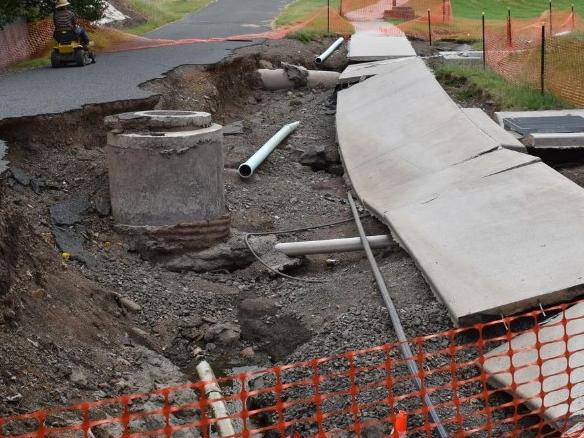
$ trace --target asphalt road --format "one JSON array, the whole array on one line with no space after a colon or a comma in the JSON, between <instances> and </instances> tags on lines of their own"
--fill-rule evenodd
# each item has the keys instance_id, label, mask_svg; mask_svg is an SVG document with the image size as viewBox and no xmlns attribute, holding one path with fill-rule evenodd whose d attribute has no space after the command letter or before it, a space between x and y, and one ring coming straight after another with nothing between
<instances>
[{"instance_id":1,"label":"asphalt road","mask_svg":"<svg viewBox=\"0 0 584 438\"><path fill-rule=\"evenodd\" d=\"M0 119L60 113L81 108L85 105L149 97L150 93L140 89L139 85L149 80L160 77L179 65L216 63L228 56L233 50L254 43L248 42L221 42L171 46L99 55L97 64L81 68L50 69L44 68L14 73L8 73L0 76ZM147 35L153 38L176 39L222 37L267 31L270 27L270 22L290 0L216 0L210 6L179 21L165 26Z\"/></svg>"}]
</instances>

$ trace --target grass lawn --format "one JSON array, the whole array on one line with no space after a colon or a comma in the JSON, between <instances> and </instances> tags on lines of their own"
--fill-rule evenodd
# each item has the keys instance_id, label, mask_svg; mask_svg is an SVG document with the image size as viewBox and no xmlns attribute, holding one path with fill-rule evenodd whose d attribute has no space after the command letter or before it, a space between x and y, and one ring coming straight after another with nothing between
<instances>
[{"instance_id":1,"label":"grass lawn","mask_svg":"<svg viewBox=\"0 0 584 438\"><path fill-rule=\"evenodd\" d=\"M300 21L319 8L327 7L328 3L327 0L297 0L285 8L277 18L275 22L276 26L282 26L294 23ZM330 0L331 9L339 10L340 0Z\"/></svg>"},{"instance_id":2,"label":"grass lawn","mask_svg":"<svg viewBox=\"0 0 584 438\"><path fill-rule=\"evenodd\" d=\"M146 17L147 22L128 28L123 30L133 34L140 35L146 33L164 25L178 20L187 14L198 11L209 4L213 0L122 0L128 7L138 12Z\"/></svg>"},{"instance_id":3,"label":"grass lawn","mask_svg":"<svg viewBox=\"0 0 584 438\"><path fill-rule=\"evenodd\" d=\"M572 108L572 106L550 93L541 94L539 90L526 85L516 85L509 82L491 70L484 70L480 67L475 67L451 65L442 65L435 69L436 78L447 88L453 87L458 89L456 97L460 100L472 99L487 93L496 106L505 110L534 110Z\"/></svg>"},{"instance_id":4,"label":"grass lawn","mask_svg":"<svg viewBox=\"0 0 584 438\"><path fill-rule=\"evenodd\" d=\"M451 0L453 13L456 17L460 17L480 19L484 10L487 19L506 19L508 8L511 8L512 16L518 18L534 18L549 10L549 0ZM567 0L553 0L552 5L554 9L563 10L569 10L574 3L577 14L584 14L584 3L581 1Z\"/></svg>"}]
</instances>

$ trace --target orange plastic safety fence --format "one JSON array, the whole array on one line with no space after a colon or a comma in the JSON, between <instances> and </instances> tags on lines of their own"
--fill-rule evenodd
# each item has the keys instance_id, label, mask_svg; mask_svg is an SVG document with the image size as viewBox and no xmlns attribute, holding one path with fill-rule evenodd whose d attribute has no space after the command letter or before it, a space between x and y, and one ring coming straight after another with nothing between
<instances>
[{"instance_id":1,"label":"orange plastic safety fence","mask_svg":"<svg viewBox=\"0 0 584 438\"><path fill-rule=\"evenodd\" d=\"M96 51L107 52L112 52L170 46L231 41L271 39L278 39L283 38L287 35L301 30L319 32L328 31L335 34L348 35L353 32L353 27L348 20L341 16L337 10L324 6L301 18L296 23L259 33L236 35L218 38L187 38L178 40L154 39L132 35L114 27L102 26L96 26L86 22L82 24L90 32ZM53 42L52 36L54 29L51 19L46 19L31 23L21 22L9 25L0 31L0 69L16 62L28 59L35 56L48 56Z\"/></svg>"},{"instance_id":2,"label":"orange plastic safety fence","mask_svg":"<svg viewBox=\"0 0 584 438\"><path fill-rule=\"evenodd\" d=\"M220 420L230 419L239 438L260 434L283 437L308 436L367 436L371 433L391 435L395 424L403 428L407 419L407 436L434 436L436 426L430 419L428 408L423 403L423 396L429 396L449 436L580 436L584 431L584 302L531 312L502 320L413 339L411 343L423 390L417 390L397 344L390 344L224 378L218 380L229 415L223 418L214 418L213 401L208 398L205 389L206 382L196 382L143 394L123 396L115 399L86 403L0 419L0 438L84 437L163 437L186 438L212 436Z\"/></svg>"}]
</instances>

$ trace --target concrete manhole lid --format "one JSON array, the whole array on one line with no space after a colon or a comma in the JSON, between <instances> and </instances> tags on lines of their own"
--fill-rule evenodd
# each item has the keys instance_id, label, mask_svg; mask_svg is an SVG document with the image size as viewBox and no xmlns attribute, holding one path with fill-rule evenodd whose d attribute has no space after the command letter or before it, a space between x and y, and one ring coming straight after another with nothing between
<instances>
[{"instance_id":1,"label":"concrete manhole lid","mask_svg":"<svg viewBox=\"0 0 584 438\"><path fill-rule=\"evenodd\" d=\"M584 117L569 115L564 116L530 117L505 118L504 123L506 128L524 135L528 135L534 133L567 133L584 132Z\"/></svg>"},{"instance_id":2,"label":"concrete manhole lid","mask_svg":"<svg viewBox=\"0 0 584 438\"><path fill-rule=\"evenodd\" d=\"M144 111L123 113L107 117L105 121L107 127L111 129L118 129L130 130L153 129L200 128L209 128L212 124L212 118L211 114L206 112L190 111L158 110Z\"/></svg>"}]
</instances>

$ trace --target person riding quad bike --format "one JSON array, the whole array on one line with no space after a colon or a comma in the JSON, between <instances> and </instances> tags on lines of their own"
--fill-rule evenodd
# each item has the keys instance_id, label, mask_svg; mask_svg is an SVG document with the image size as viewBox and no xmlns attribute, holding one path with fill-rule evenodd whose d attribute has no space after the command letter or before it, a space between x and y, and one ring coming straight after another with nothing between
<instances>
[{"instance_id":1,"label":"person riding quad bike","mask_svg":"<svg viewBox=\"0 0 584 438\"><path fill-rule=\"evenodd\" d=\"M54 37L57 43L54 48L51 57L51 65L56 68L72 64L79 66L84 66L95 61L95 55L90 47L91 43L85 29L79 25L75 14L70 8L70 4L68 0L58 0L55 9L53 17L55 30Z\"/></svg>"},{"instance_id":2,"label":"person riding quad bike","mask_svg":"<svg viewBox=\"0 0 584 438\"><path fill-rule=\"evenodd\" d=\"M78 36L82 45L86 48L88 48L90 41L88 36L84 28L78 25L75 13L69 8L70 4L68 0L58 0L55 10L53 18L55 29L55 34L58 34L59 32L72 31Z\"/></svg>"}]
</instances>

